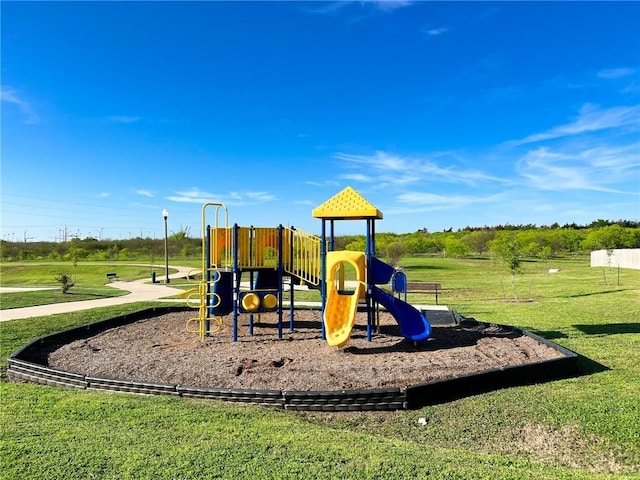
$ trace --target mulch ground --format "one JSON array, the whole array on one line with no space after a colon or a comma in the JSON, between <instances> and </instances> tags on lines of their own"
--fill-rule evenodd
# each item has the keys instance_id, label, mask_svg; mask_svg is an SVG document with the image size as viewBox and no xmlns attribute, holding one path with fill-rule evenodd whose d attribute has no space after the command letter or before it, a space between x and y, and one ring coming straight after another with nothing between
<instances>
[{"instance_id":1,"label":"mulch ground","mask_svg":"<svg viewBox=\"0 0 640 480\"><path fill-rule=\"evenodd\" d=\"M48 355L48 365L53 368L97 377L188 386L309 391L401 387L493 369L525 364L560 357L556 350L529 337L512 328L465 321L456 326L432 328L432 337L423 345L414 345L403 340L393 318L385 312L380 315L380 332L374 335L371 342L366 341L366 315L359 312L349 345L339 349L331 347L320 338L320 312L300 310L295 312L295 329L290 333L286 314L282 340L277 337L277 314L264 314L255 319L253 337L248 334L248 316L241 316L237 343L232 341L231 316L225 318L221 331L203 341L196 335L186 331L185 325L195 312L177 312L139 321L64 345Z\"/></svg>"}]
</instances>

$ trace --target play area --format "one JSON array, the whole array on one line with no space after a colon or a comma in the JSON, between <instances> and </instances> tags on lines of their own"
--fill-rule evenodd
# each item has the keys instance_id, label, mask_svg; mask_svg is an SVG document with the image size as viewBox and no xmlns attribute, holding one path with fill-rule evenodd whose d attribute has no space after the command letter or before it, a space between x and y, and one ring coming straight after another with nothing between
<instances>
[{"instance_id":1,"label":"play area","mask_svg":"<svg viewBox=\"0 0 640 480\"><path fill-rule=\"evenodd\" d=\"M278 313L278 337L282 339L283 325L283 291L286 285L289 291L288 330L295 331L295 285L305 284L320 291L322 321L320 334L329 346L342 347L348 344L358 310L366 312L367 341L378 329L376 323L381 308L389 312L398 324L401 335L408 341L418 343L425 342L430 336L431 326L424 314L406 301L407 282L405 273L376 257L375 236L375 221L383 218L382 213L351 187L347 187L312 211L312 216L322 221L321 237L295 229L281 226L269 228L230 226L226 207L221 204L205 203L202 212L203 249L202 264L197 287L184 293L188 304L198 309L198 315L187 323L188 330L199 335L202 340L218 331L223 326L222 317L232 314L233 342L237 341L239 316L248 315L248 334L253 335L254 316L271 312ZM364 221L366 226L366 246L364 252L334 250L334 227L336 221ZM349 270L353 279L347 283L345 274Z\"/></svg>"},{"instance_id":2,"label":"play area","mask_svg":"<svg viewBox=\"0 0 640 480\"><path fill-rule=\"evenodd\" d=\"M322 221L320 237L282 226L265 228L230 225L225 205L207 203L202 210L203 252L201 269L188 276L195 286L184 293L188 307L160 307L46 337L24 347L9 359L8 374L13 378L66 387L151 394L164 394L261 404L296 410L349 411L413 408L491 389L542 381L573 374L576 366L576 354L518 328L479 322L442 307L416 306L407 302L407 274L375 257L375 223L383 214L349 186L313 210L312 215ZM364 252L333 250L335 221L365 222L366 247ZM296 307L296 293L302 287L319 290L320 303Z\"/></svg>"}]
</instances>

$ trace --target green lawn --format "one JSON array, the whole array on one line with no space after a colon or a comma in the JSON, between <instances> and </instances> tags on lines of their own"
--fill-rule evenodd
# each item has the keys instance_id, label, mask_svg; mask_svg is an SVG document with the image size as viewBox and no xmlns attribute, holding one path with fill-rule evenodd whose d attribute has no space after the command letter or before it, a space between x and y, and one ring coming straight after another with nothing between
<instances>
[{"instance_id":1,"label":"green lawn","mask_svg":"<svg viewBox=\"0 0 640 480\"><path fill-rule=\"evenodd\" d=\"M65 273L72 276L77 286L90 287L102 286L109 280L105 277L107 273L116 273L119 280L128 281L151 277L151 267L112 262L78 262L75 266L69 262L45 262L41 263L29 262L5 262L0 265L0 282L3 287L20 286L59 286L55 279L57 273ZM164 268L156 265L153 269L159 276L164 275Z\"/></svg>"},{"instance_id":2,"label":"green lawn","mask_svg":"<svg viewBox=\"0 0 640 480\"><path fill-rule=\"evenodd\" d=\"M73 287L67 294L63 294L60 289L50 290L43 290L20 292L2 293L0 297L0 309L20 308L41 305L48 305L58 303L81 301L125 295L127 291L110 288L100 288L90 289Z\"/></svg>"},{"instance_id":3,"label":"green lawn","mask_svg":"<svg viewBox=\"0 0 640 480\"><path fill-rule=\"evenodd\" d=\"M510 276L489 260L473 259L405 258L402 263L409 279L443 283L442 302L470 318L525 327L579 353L584 375L571 379L495 391L413 411L346 414L297 413L204 401L57 389L52 387L1 382L0 479L162 478L295 479L353 479L484 478L489 479L640 478L640 271L621 270L619 286L616 272L609 272L590 268L586 259L527 262L525 273L515 279L519 302L513 299ZM140 304L0 323L0 365L3 378L8 354L37 336L149 306ZM559 268L558 273L548 273L548 268ZM428 294L422 303L432 303Z\"/></svg>"},{"instance_id":4,"label":"green lawn","mask_svg":"<svg viewBox=\"0 0 640 480\"><path fill-rule=\"evenodd\" d=\"M23 292L2 293L0 297L0 309L17 308L57 303L87 300L125 295L126 291L113 288L104 285L109 282L106 273L117 273L118 280L127 281L147 278L151 281L151 267L109 262L80 262L75 266L69 262L48 262L44 263L26 262L0 263L0 287L51 287L51 290L43 290ZM60 285L56 280L56 276L59 272L71 275L74 285L66 294L62 294ZM155 266L153 270L159 280L164 274L164 268ZM169 269L170 273L176 270Z\"/></svg>"}]
</instances>

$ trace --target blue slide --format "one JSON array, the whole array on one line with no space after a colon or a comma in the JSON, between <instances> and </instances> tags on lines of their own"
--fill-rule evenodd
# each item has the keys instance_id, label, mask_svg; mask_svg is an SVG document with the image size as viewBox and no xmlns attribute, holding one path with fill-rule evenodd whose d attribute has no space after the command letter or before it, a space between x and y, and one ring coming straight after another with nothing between
<instances>
[{"instance_id":1,"label":"blue slide","mask_svg":"<svg viewBox=\"0 0 640 480\"><path fill-rule=\"evenodd\" d=\"M423 314L416 308L391 294L375 286L372 286L372 298L388 310L397 322L404 338L410 341L419 342L427 340L431 334L431 325ZM374 257L373 257L370 265L372 280L375 283L385 283L389 281L394 270L394 268Z\"/></svg>"}]
</instances>

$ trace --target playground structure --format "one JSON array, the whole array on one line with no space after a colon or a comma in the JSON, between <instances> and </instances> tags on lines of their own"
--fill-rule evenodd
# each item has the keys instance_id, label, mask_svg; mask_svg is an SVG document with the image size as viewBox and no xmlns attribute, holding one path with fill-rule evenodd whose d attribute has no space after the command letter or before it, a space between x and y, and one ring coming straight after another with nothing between
<instances>
[{"instance_id":1,"label":"playground structure","mask_svg":"<svg viewBox=\"0 0 640 480\"><path fill-rule=\"evenodd\" d=\"M403 273L375 258L374 221L382 214L351 189L346 189L313 211L314 217L322 218L322 238L291 229L229 226L226 208L218 203L203 206L203 223L207 212L215 211L216 224L203 230L203 265L197 287L186 293L189 302L196 297L200 302L186 307L154 307L40 337L12 354L7 361L7 377L50 386L219 400L272 406L286 410L330 411L369 411L411 409L504 387L573 376L578 370L578 355L526 331L462 318L459 327L441 328L430 349L398 344L394 335L381 334L381 341L365 355L350 355L347 363L342 355L323 356L321 342L302 343L315 337L315 326L306 332L303 326L293 335L302 341L236 345L228 344L228 331L210 341L217 349L195 348L192 342L179 341L160 344L149 340L150 333L164 327L169 339L180 335L181 328L172 316L184 312L189 319L195 306L199 317L187 320L187 328L203 338L221 328L222 316L233 313L233 340L237 340L237 316L247 313L252 334L252 316L264 312L278 312L278 338L282 338L282 296L285 277L291 286L302 281L322 291L322 334L329 344L339 346L348 343L358 310L364 302L367 313L367 340L371 340L378 305L385 306L408 341L420 342L430 337L431 325L418 310L394 295L405 293L408 285ZM367 219L366 252L333 251L333 228L335 220ZM496 345L505 356L486 355L479 347L481 338ZM466 373L450 368L452 360L462 364ZM469 349L469 335L476 335L478 347ZM140 362L152 367L140 378ZM353 337L356 352L366 339ZM554 352L538 351L537 344L548 346ZM293 296L289 326L293 330ZM106 348L84 348L88 343ZM351 277L344 273L348 268L355 270ZM247 351L252 357L247 367ZM317 312L306 312L309 319ZM294 368L286 368L295 359Z\"/></svg>"},{"instance_id":2,"label":"playground structure","mask_svg":"<svg viewBox=\"0 0 640 480\"><path fill-rule=\"evenodd\" d=\"M367 340L371 340L379 305L388 310L399 325L402 336L408 341L422 342L428 339L431 333L430 323L420 311L394 294L406 293L407 284L405 274L375 257L375 220L383 218L382 213L351 187L347 187L312 211L312 216L322 220L322 233L320 237L289 227L241 227L236 224L229 226L227 206L217 203L207 203L202 208L203 255L198 287L185 292L188 305L198 309L198 316L187 321L187 331L199 334L201 340L221 329L224 315L233 314L233 341L237 341L239 315L248 315L249 335L253 335L254 316L267 312L278 312L278 337L282 338L284 284L288 281L289 295L289 330L294 330L294 290L296 284L304 284L320 290L322 311L322 337L332 346L340 347L348 344L359 307L367 311ZM336 220L366 220L366 252L334 251L334 225ZM356 278L355 282L346 282L344 272L352 268ZM213 226L207 219L213 209ZM389 292L380 286L389 287Z\"/></svg>"},{"instance_id":3,"label":"playground structure","mask_svg":"<svg viewBox=\"0 0 640 480\"><path fill-rule=\"evenodd\" d=\"M237 225L229 226L227 209L223 204L207 203L202 208L203 254L198 288L185 292L188 305L198 309L198 316L187 321L187 331L199 334L202 339L217 332L222 326L222 317L233 313L233 341L237 340L239 314L249 314L249 334L253 335L254 315L269 312L278 312L278 335L282 338L283 320L283 286L285 278L289 278L290 294L290 330L293 330L294 286L301 283L317 287L320 281L320 238L289 227L241 227ZM208 213L213 209L214 225L207 223Z\"/></svg>"}]
</instances>

